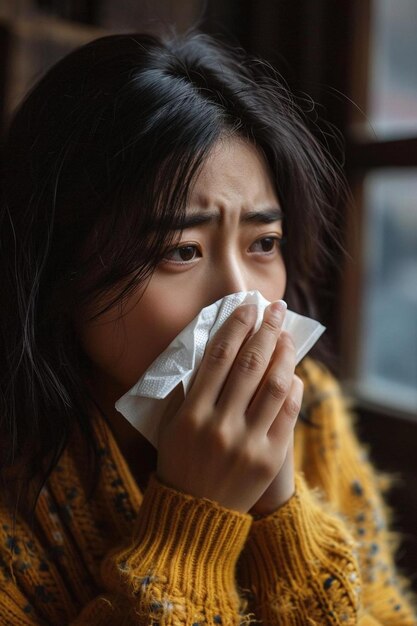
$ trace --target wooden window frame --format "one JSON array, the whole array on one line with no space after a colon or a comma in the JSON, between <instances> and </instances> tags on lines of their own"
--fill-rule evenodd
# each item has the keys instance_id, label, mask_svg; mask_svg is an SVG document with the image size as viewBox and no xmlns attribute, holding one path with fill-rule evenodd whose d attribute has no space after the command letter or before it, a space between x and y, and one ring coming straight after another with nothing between
<instances>
[{"instance_id":1,"label":"wooden window frame","mask_svg":"<svg viewBox=\"0 0 417 626\"><path fill-rule=\"evenodd\" d=\"M347 124L346 171L353 197L352 210L348 211L347 234L348 261L345 265L343 286L340 304L340 334L341 376L354 391L358 404L368 410L389 416L394 416L415 421L417 416L413 412L368 399L365 393L358 391L355 386L358 369L358 346L361 339L360 321L356 312L362 308L361 295L362 290L363 262L364 210L363 187L366 175L382 168L394 168L400 171L417 166L417 135L399 139L382 140L370 139L357 133L358 120L363 119L368 107L367 96L368 74L370 70L371 18L372 0L353 0L353 27L350 90L353 100L358 106L354 111L353 118ZM356 132L350 132L350 125L354 126Z\"/></svg>"}]
</instances>

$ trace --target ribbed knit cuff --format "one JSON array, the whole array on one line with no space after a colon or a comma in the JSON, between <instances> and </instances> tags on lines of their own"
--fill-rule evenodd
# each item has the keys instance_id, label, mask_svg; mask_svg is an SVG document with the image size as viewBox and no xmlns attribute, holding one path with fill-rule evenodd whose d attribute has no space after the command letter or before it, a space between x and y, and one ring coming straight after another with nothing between
<instances>
[{"instance_id":1,"label":"ribbed knit cuff","mask_svg":"<svg viewBox=\"0 0 417 626\"><path fill-rule=\"evenodd\" d=\"M350 602L355 603L359 590L359 576L357 566L357 545L341 520L327 512L325 502L318 504L313 493L309 489L300 473L295 474L295 493L290 500L275 512L253 523L244 551L239 562L240 582L246 589L256 590L258 595L257 602L264 603L266 598L276 597L281 585L287 590L293 589L294 594L305 593L310 584L320 589L319 596L335 583L334 588L344 586L343 595L348 594Z\"/></svg>"},{"instance_id":2,"label":"ribbed knit cuff","mask_svg":"<svg viewBox=\"0 0 417 626\"><path fill-rule=\"evenodd\" d=\"M114 589L116 575L120 578L126 594L126 585L133 587L133 594L146 581L154 580L156 584L193 598L199 603L206 598L211 602L220 596L236 603L237 597L235 578L235 566L247 538L252 521L251 515L227 509L206 498L197 498L163 485L153 473L144 494L131 544L127 548L112 553L103 563L102 576L106 584Z\"/></svg>"}]
</instances>

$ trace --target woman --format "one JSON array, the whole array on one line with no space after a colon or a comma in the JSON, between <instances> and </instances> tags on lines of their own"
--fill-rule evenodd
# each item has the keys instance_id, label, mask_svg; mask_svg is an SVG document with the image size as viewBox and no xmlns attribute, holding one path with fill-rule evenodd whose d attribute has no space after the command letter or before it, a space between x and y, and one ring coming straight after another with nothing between
<instances>
[{"instance_id":1,"label":"woman","mask_svg":"<svg viewBox=\"0 0 417 626\"><path fill-rule=\"evenodd\" d=\"M411 594L393 566L394 547L381 494L385 478L375 472L358 442L338 384L321 361L308 356L296 367L291 337L280 329L286 307L314 317L311 284L327 257L324 236L335 236L331 210L338 174L305 125L300 111L271 69L198 33L168 40L142 35L105 36L70 54L49 71L27 97L13 118L3 146L2 201L2 273L7 295L2 314L2 456L0 624L243 624L414 624ZM253 331L254 309L240 306L209 344L188 396L161 422L157 452L113 406L200 309L229 294L256 288L271 302L258 333Z\"/></svg>"}]
</instances>

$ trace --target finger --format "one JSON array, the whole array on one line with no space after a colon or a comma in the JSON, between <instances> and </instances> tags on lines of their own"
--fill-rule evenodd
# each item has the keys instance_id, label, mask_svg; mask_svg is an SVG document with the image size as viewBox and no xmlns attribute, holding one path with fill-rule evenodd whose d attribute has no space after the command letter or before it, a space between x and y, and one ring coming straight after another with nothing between
<instances>
[{"instance_id":1,"label":"finger","mask_svg":"<svg viewBox=\"0 0 417 626\"><path fill-rule=\"evenodd\" d=\"M262 323L258 331L249 338L238 354L229 376L221 393L217 404L218 416L227 415L231 412L241 415L245 413L269 365L271 357L275 350L278 338L281 332L281 327L286 311L285 303L279 301L270 305L265 309Z\"/></svg>"},{"instance_id":2,"label":"finger","mask_svg":"<svg viewBox=\"0 0 417 626\"><path fill-rule=\"evenodd\" d=\"M290 390L281 409L272 424L268 432L268 438L280 443L281 445L289 440L292 435L299 413L301 409L304 387L303 381L296 375L294 374Z\"/></svg>"},{"instance_id":3,"label":"finger","mask_svg":"<svg viewBox=\"0 0 417 626\"><path fill-rule=\"evenodd\" d=\"M256 305L240 305L229 317L207 345L202 361L186 398L186 402L198 405L209 403L210 406L214 406L235 359L243 343L253 328L256 321L257 313Z\"/></svg>"},{"instance_id":4,"label":"finger","mask_svg":"<svg viewBox=\"0 0 417 626\"><path fill-rule=\"evenodd\" d=\"M293 380L295 365L295 347L292 339L287 332L282 331L278 340L270 366L262 380L246 412L246 421L253 431L261 431L267 433L284 403L290 392Z\"/></svg>"}]
</instances>

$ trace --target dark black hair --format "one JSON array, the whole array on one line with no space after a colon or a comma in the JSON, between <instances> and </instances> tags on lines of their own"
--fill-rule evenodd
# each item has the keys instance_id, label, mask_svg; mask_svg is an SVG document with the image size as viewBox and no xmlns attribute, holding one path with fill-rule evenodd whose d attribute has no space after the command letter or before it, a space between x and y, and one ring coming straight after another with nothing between
<instances>
[{"instance_id":1,"label":"dark black hair","mask_svg":"<svg viewBox=\"0 0 417 626\"><path fill-rule=\"evenodd\" d=\"M65 446L76 423L91 444L93 464L96 458L89 418L90 399L86 383L88 364L74 329L74 310L88 303L100 303L92 314L96 317L149 278L172 240L172 228L183 216L190 186L216 141L233 133L253 143L264 154L284 213L284 256L287 272L286 299L290 309L314 317L318 314L310 286L331 259L323 236L337 237L332 213L341 178L329 155L308 129L304 113L275 71L268 65L206 35L192 31L184 36L159 37L141 34L127 34L102 37L74 51L53 66L27 96L14 115L2 144L1 197L1 278L4 294L1 310L0 462L5 489L11 476L19 480L19 489L35 476L45 482ZM107 295L114 286L119 290L111 302Z\"/></svg>"}]
</instances>

